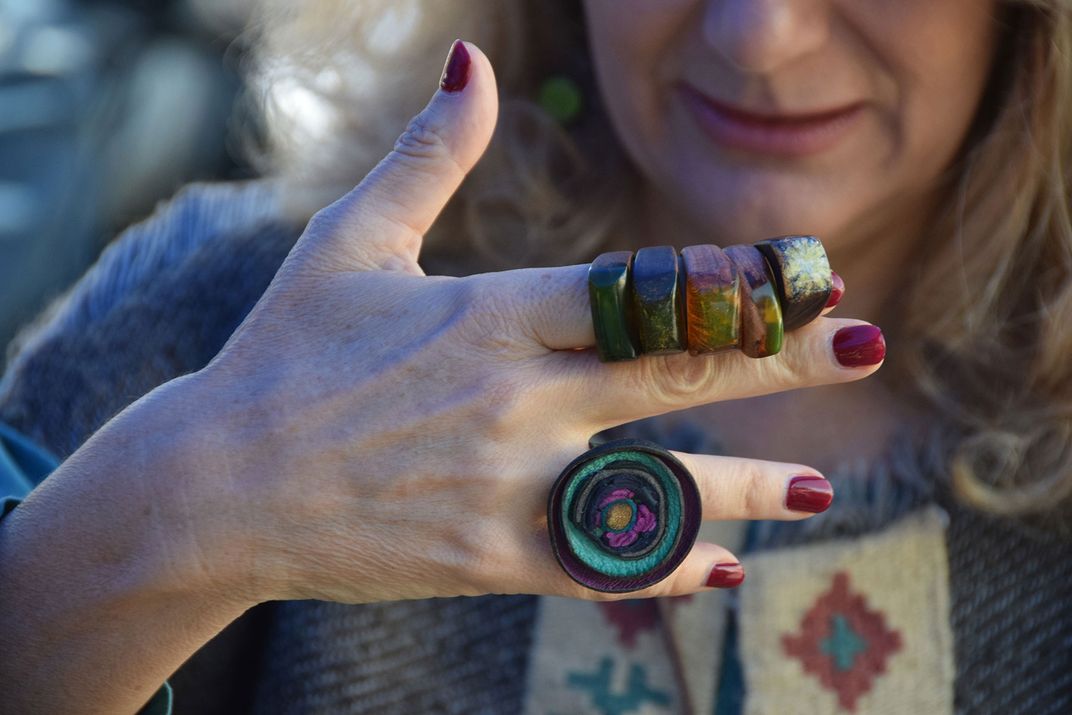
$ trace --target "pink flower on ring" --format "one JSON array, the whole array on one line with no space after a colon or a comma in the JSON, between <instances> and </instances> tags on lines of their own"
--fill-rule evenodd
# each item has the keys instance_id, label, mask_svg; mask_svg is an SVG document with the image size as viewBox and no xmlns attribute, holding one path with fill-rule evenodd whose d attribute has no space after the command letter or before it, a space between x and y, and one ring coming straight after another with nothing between
<instances>
[{"instance_id":1,"label":"pink flower on ring","mask_svg":"<svg viewBox=\"0 0 1072 715\"><path fill-rule=\"evenodd\" d=\"M629 545L636 541L640 534L648 532L654 529L656 525L656 518L653 512L644 504L638 504L636 517L632 526L627 530L619 532L608 531L603 535L607 542L612 548L621 548ZM601 501L599 506L601 510L613 502L625 499L633 500L634 494L631 490L623 488L614 490Z\"/></svg>"},{"instance_id":2,"label":"pink flower on ring","mask_svg":"<svg viewBox=\"0 0 1072 715\"><path fill-rule=\"evenodd\" d=\"M600 510L612 502L624 499L632 499L634 495L634 492L626 488L620 488L615 490L601 500L599 506Z\"/></svg>"}]
</instances>

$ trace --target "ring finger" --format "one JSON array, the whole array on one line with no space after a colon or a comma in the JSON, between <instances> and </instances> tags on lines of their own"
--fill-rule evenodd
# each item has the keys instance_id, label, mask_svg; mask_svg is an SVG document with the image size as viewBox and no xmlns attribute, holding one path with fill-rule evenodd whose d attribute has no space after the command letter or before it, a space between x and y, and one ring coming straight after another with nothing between
<instances>
[{"instance_id":1,"label":"ring finger","mask_svg":"<svg viewBox=\"0 0 1072 715\"><path fill-rule=\"evenodd\" d=\"M831 504L833 497L832 485L815 470L798 464L671 451L685 466L695 479L700 494L703 520L747 520L756 519L799 520L823 511ZM498 592L532 592L533 584L542 584L541 592L583 598L607 598L679 595L713 587L731 587L740 583L744 575L736 557L726 549L715 544L697 542L681 564L664 580L645 589L612 596L594 591L572 580L558 564L551 550L545 523L517 545L527 553L523 559L517 555L503 554L503 561L495 560L504 569L494 579Z\"/></svg>"}]
</instances>

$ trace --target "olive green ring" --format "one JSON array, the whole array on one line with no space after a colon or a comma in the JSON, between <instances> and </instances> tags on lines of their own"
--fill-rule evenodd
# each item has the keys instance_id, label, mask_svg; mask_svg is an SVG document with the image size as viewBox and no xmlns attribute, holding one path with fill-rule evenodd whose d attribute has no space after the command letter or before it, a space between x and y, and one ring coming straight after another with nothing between
<instances>
[{"instance_id":1,"label":"olive green ring","mask_svg":"<svg viewBox=\"0 0 1072 715\"><path fill-rule=\"evenodd\" d=\"M645 355L680 353L686 349L686 319L682 294L682 273L677 251L673 246L644 247L637 251L632 262L631 298L633 303L636 331L639 338L640 354Z\"/></svg>"},{"instance_id":2,"label":"olive green ring","mask_svg":"<svg viewBox=\"0 0 1072 715\"><path fill-rule=\"evenodd\" d=\"M612 251L600 255L591 262L588 273L588 287L597 353L602 362L611 362L637 359L639 353L635 330L631 297L631 270L633 251Z\"/></svg>"}]
</instances>

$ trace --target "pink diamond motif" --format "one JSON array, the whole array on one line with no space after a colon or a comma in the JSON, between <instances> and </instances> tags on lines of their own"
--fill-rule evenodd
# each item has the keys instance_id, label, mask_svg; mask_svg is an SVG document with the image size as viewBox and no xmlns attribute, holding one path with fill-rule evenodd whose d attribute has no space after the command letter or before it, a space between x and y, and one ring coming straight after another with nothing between
<instances>
[{"instance_id":1,"label":"pink diamond motif","mask_svg":"<svg viewBox=\"0 0 1072 715\"><path fill-rule=\"evenodd\" d=\"M782 634L782 645L786 654L800 660L805 671L818 679L822 686L836 694L840 708L855 713L858 699L871 690L875 681L885 673L888 659L903 647L900 633L887 627L883 613L869 608L863 595L850 590L848 573L842 571L834 574L830 589L821 595L802 618L799 631L794 634Z\"/></svg>"}]
</instances>

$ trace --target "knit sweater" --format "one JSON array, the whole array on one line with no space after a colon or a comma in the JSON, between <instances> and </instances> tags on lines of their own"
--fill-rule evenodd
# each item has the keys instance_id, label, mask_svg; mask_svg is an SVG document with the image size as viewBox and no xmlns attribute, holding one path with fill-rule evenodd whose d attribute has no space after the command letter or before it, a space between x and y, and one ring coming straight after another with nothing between
<instances>
[{"instance_id":1,"label":"knit sweater","mask_svg":"<svg viewBox=\"0 0 1072 715\"><path fill-rule=\"evenodd\" d=\"M528 596L493 596L355 605L300 601L264 604L251 610L193 656L173 677L176 713L419 712L765 713L792 712L920 712L918 703L935 703L933 712L1054 714L1072 712L1072 557L1068 539L963 509L944 490L940 459L897 443L881 461L848 465L835 479L839 496L830 512L799 523L762 523L713 535L740 538L749 577L739 594L603 604ZM282 218L273 184L261 182L191 186L109 247L91 270L14 341L0 386L0 420L62 459L71 453L109 418L160 383L205 366L255 303L301 231ZM720 453L717 438L689 420L670 415L618 427L607 436L641 436L679 450ZM933 479L919 479L921 462Z\"/></svg>"}]
</instances>

